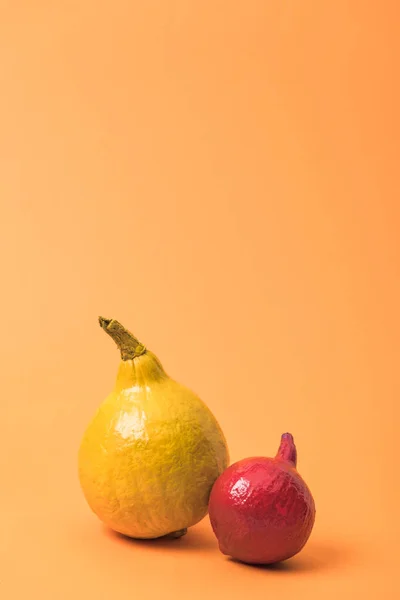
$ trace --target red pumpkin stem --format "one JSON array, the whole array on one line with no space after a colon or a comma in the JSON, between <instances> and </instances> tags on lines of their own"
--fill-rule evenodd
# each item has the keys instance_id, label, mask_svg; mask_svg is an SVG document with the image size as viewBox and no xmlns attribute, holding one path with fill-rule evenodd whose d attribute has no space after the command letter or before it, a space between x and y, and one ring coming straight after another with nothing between
<instances>
[{"instance_id":1,"label":"red pumpkin stem","mask_svg":"<svg viewBox=\"0 0 400 600\"><path fill-rule=\"evenodd\" d=\"M297 466L297 452L293 437L290 433L284 433L281 438L281 442L277 453L276 458L282 460L286 461L290 463L295 467Z\"/></svg>"}]
</instances>

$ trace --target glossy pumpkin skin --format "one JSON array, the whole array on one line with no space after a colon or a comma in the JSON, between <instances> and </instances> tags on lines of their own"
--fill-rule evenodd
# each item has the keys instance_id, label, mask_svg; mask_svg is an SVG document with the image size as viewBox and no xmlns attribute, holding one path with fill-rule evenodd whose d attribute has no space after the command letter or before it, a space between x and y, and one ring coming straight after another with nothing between
<instances>
[{"instance_id":1,"label":"glossy pumpkin skin","mask_svg":"<svg viewBox=\"0 0 400 600\"><path fill-rule=\"evenodd\" d=\"M182 535L187 528L197 523L207 514L209 496L213 483L228 465L229 457L225 438L215 418L203 402L193 393L167 376L158 359L145 349L141 355L121 362L115 388L103 403L86 431L79 450L79 478L86 499L93 512L108 526L118 532L134 538L154 538L170 534Z\"/></svg>"},{"instance_id":2,"label":"glossy pumpkin skin","mask_svg":"<svg viewBox=\"0 0 400 600\"><path fill-rule=\"evenodd\" d=\"M214 485L210 496L209 515L213 530L218 540L221 552L243 562L253 564L269 564L288 559L298 553L305 545L311 533L315 518L315 504L309 489L295 468L296 460L294 449L294 460L289 460L279 455L275 458L254 457L242 460L230 466L218 479Z\"/></svg>"}]
</instances>

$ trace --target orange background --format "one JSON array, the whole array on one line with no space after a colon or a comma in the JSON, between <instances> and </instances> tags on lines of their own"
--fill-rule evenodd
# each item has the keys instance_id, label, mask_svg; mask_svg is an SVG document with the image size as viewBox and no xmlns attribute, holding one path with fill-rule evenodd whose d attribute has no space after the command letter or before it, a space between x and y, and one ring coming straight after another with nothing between
<instances>
[{"instance_id":1,"label":"orange background","mask_svg":"<svg viewBox=\"0 0 400 600\"><path fill-rule=\"evenodd\" d=\"M2 1L0 30L0 159L2 314L0 350L2 378L0 444L0 596L5 599L156 598L359 598L396 597L392 561L398 550L399 471L398 426L400 309L399 252L399 10L396 2L263 0L223 2L218 0ZM160 357L169 374L196 390L217 416L227 436L233 461L246 456L275 454L282 431L292 431L298 447L299 469L315 495L318 521L305 551L278 569L259 569L233 563L219 552L207 518L179 541L158 543L127 542L105 531L86 505L78 485L76 455L81 436L91 416L113 384L118 364L118 353L96 323L98 313L121 320Z\"/></svg>"}]
</instances>

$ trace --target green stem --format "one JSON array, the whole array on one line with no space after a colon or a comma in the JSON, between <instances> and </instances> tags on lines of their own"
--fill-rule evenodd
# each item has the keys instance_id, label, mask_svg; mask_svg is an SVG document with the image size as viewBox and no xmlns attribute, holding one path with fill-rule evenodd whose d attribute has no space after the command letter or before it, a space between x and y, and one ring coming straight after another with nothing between
<instances>
[{"instance_id":1,"label":"green stem","mask_svg":"<svg viewBox=\"0 0 400 600\"><path fill-rule=\"evenodd\" d=\"M117 321L113 319L106 319L103 317L99 317L99 323L106 333L113 339L120 351L122 359L123 361L131 360L145 353L146 349L143 344Z\"/></svg>"}]
</instances>

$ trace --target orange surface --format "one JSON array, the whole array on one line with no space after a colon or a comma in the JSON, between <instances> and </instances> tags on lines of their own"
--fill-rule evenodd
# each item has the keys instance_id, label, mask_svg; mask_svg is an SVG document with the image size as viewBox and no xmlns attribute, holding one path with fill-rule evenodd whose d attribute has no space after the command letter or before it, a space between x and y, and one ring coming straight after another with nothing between
<instances>
[{"instance_id":1,"label":"orange surface","mask_svg":"<svg viewBox=\"0 0 400 600\"><path fill-rule=\"evenodd\" d=\"M399 8L397 2L221 1L217 0L77 1L1 2L0 45L0 159L2 314L0 350L1 386L0 597L5 599L182 598L396 598L399 587L393 566L398 542L400 294L399 267ZM98 313L120 319L160 357L169 373L198 392L218 417L229 441L233 460L256 454L274 455L282 432L292 431L298 447L299 469L315 495L318 521L305 551L278 569L259 569L236 564L220 554L206 518L182 540L169 543L127 542L105 531L88 509L78 486L76 456L81 436L93 412L113 384L118 362L116 350L97 325Z\"/></svg>"}]
</instances>

